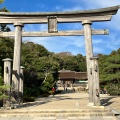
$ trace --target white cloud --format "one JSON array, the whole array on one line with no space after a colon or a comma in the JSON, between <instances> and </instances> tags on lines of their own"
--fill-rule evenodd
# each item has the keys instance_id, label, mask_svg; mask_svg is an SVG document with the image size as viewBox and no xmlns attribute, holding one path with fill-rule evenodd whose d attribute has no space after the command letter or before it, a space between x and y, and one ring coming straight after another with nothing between
<instances>
[{"instance_id":1,"label":"white cloud","mask_svg":"<svg viewBox=\"0 0 120 120\"><path fill-rule=\"evenodd\" d=\"M102 0L88 0L90 1L86 0L82 0L84 1L78 0L72 0L70 1L78 5L79 4L80 6L82 2L82 4L84 9L88 8L86 9L91 9L98 8L96 9L104 7L109 7L113 6L118 5L120 4L120 1L116 0L104 0L106 1Z\"/></svg>"},{"instance_id":2,"label":"white cloud","mask_svg":"<svg viewBox=\"0 0 120 120\"><path fill-rule=\"evenodd\" d=\"M55 6L55 9L56 11L63 10L63 7L61 6Z\"/></svg>"},{"instance_id":3,"label":"white cloud","mask_svg":"<svg viewBox=\"0 0 120 120\"><path fill-rule=\"evenodd\" d=\"M100 47L93 47L93 53L96 54L103 53L104 51L104 49Z\"/></svg>"},{"instance_id":4,"label":"white cloud","mask_svg":"<svg viewBox=\"0 0 120 120\"><path fill-rule=\"evenodd\" d=\"M116 35L118 34L112 34L112 37L110 37L108 42L107 43L107 48L111 49L112 50L117 50L120 46L120 38Z\"/></svg>"},{"instance_id":5,"label":"white cloud","mask_svg":"<svg viewBox=\"0 0 120 120\"><path fill-rule=\"evenodd\" d=\"M66 8L62 6L55 6L55 11L72 11L81 10L83 8L79 6L69 7L71 8Z\"/></svg>"},{"instance_id":6,"label":"white cloud","mask_svg":"<svg viewBox=\"0 0 120 120\"><path fill-rule=\"evenodd\" d=\"M101 44L102 42L102 44L106 42L102 39L98 38L99 39L94 39L92 40L93 44Z\"/></svg>"},{"instance_id":7,"label":"white cloud","mask_svg":"<svg viewBox=\"0 0 120 120\"><path fill-rule=\"evenodd\" d=\"M25 25L25 27L23 29L23 30L28 31L46 31L47 29L47 24L29 24Z\"/></svg>"},{"instance_id":8,"label":"white cloud","mask_svg":"<svg viewBox=\"0 0 120 120\"><path fill-rule=\"evenodd\" d=\"M76 7L67 8L63 8L63 11L74 11L81 10L83 8L79 6L74 6Z\"/></svg>"},{"instance_id":9,"label":"white cloud","mask_svg":"<svg viewBox=\"0 0 120 120\"><path fill-rule=\"evenodd\" d=\"M75 37L74 41L72 42L74 43L70 43L74 45L75 45L75 46L80 48L84 48L85 46L84 38L82 37Z\"/></svg>"}]
</instances>

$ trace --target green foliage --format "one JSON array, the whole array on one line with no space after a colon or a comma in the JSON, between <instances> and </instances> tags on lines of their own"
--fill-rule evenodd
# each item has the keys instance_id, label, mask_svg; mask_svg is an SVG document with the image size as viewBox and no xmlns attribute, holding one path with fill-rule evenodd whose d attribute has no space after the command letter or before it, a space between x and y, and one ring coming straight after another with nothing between
<instances>
[{"instance_id":1,"label":"green foliage","mask_svg":"<svg viewBox=\"0 0 120 120\"><path fill-rule=\"evenodd\" d=\"M52 74L48 73L48 75L47 75L45 80L44 80L40 90L41 90L41 94L49 94L49 92L55 84L55 82L54 78Z\"/></svg>"},{"instance_id":2,"label":"green foliage","mask_svg":"<svg viewBox=\"0 0 120 120\"><path fill-rule=\"evenodd\" d=\"M31 96L40 95L38 94L48 93L48 90L51 89L52 86L54 82L52 81L55 81L57 75L55 75L59 67L59 63L57 61L55 55L51 53L46 50L43 46L36 44L35 44L31 42L27 42L22 44L22 66L23 64L25 68L24 73L24 87L28 89L23 90L25 91L25 95ZM54 78L50 77L50 74L54 75ZM36 89L36 93L32 92L33 91L35 91L35 88L39 88L40 89ZM29 87L32 90L28 90ZM27 91L32 91L30 93ZM54 80L52 80L53 78Z\"/></svg>"},{"instance_id":3,"label":"green foliage","mask_svg":"<svg viewBox=\"0 0 120 120\"><path fill-rule=\"evenodd\" d=\"M8 96L5 94L8 89L9 88L11 87L7 85L3 85L1 86L0 87L0 100L3 99L5 99L9 97L10 96Z\"/></svg>"},{"instance_id":4,"label":"green foliage","mask_svg":"<svg viewBox=\"0 0 120 120\"><path fill-rule=\"evenodd\" d=\"M0 24L0 30L4 32L8 32L11 31L9 27L5 24ZM9 12L9 10L4 7L0 9L0 12Z\"/></svg>"},{"instance_id":5,"label":"green foliage","mask_svg":"<svg viewBox=\"0 0 120 120\"><path fill-rule=\"evenodd\" d=\"M48 97L50 95L48 93L44 93L43 95L42 93L42 97Z\"/></svg>"},{"instance_id":6,"label":"green foliage","mask_svg":"<svg viewBox=\"0 0 120 120\"><path fill-rule=\"evenodd\" d=\"M0 4L2 4L4 1L5 0L0 0Z\"/></svg>"},{"instance_id":7,"label":"green foliage","mask_svg":"<svg viewBox=\"0 0 120 120\"><path fill-rule=\"evenodd\" d=\"M0 12L11 12L5 7L4 7L0 9Z\"/></svg>"},{"instance_id":8,"label":"green foliage","mask_svg":"<svg viewBox=\"0 0 120 120\"><path fill-rule=\"evenodd\" d=\"M0 76L3 76L3 70L4 62L2 60L6 58L13 58L13 51L14 45L13 47L14 43L13 39L9 38L0 38ZM1 80L0 82L1 84Z\"/></svg>"},{"instance_id":9,"label":"green foliage","mask_svg":"<svg viewBox=\"0 0 120 120\"><path fill-rule=\"evenodd\" d=\"M101 84L105 84L107 85L107 89L108 93L112 95L116 95L120 94L120 88L119 90L120 86L119 88L120 81L119 83L120 79L120 49L116 50L118 51L112 51L110 55L99 55L100 59L99 58L100 78L100 82ZM114 82L115 81L117 82Z\"/></svg>"},{"instance_id":10,"label":"green foliage","mask_svg":"<svg viewBox=\"0 0 120 120\"><path fill-rule=\"evenodd\" d=\"M48 93L50 94L48 95L52 95L53 93L51 89Z\"/></svg>"},{"instance_id":11,"label":"green foliage","mask_svg":"<svg viewBox=\"0 0 120 120\"><path fill-rule=\"evenodd\" d=\"M34 102L35 100L35 98L33 97L23 97L23 102Z\"/></svg>"},{"instance_id":12,"label":"green foliage","mask_svg":"<svg viewBox=\"0 0 120 120\"><path fill-rule=\"evenodd\" d=\"M63 91L60 90L58 90L54 92L56 93L54 94L59 94Z\"/></svg>"},{"instance_id":13,"label":"green foliage","mask_svg":"<svg viewBox=\"0 0 120 120\"><path fill-rule=\"evenodd\" d=\"M39 96L39 90L41 90L37 87L25 87L24 90L24 97L32 97L30 96L35 97Z\"/></svg>"},{"instance_id":14,"label":"green foliage","mask_svg":"<svg viewBox=\"0 0 120 120\"><path fill-rule=\"evenodd\" d=\"M75 56L68 52L64 52L56 54L59 59L60 63L59 61L60 65L60 69L64 69L63 68L67 70L78 71L78 72L82 71L80 72L85 72L86 70L86 58L80 54L79 54L76 56Z\"/></svg>"},{"instance_id":15,"label":"green foliage","mask_svg":"<svg viewBox=\"0 0 120 120\"><path fill-rule=\"evenodd\" d=\"M3 85L3 79L1 75L2 69L0 65L0 86Z\"/></svg>"},{"instance_id":16,"label":"green foliage","mask_svg":"<svg viewBox=\"0 0 120 120\"><path fill-rule=\"evenodd\" d=\"M109 55L105 56L107 55L104 55L100 56L99 64L100 72L100 80L103 81L108 81L117 80L118 79L119 81L120 77L119 78L120 74L120 54L114 51L114 55L113 52Z\"/></svg>"},{"instance_id":17,"label":"green foliage","mask_svg":"<svg viewBox=\"0 0 120 120\"><path fill-rule=\"evenodd\" d=\"M120 80L118 83L117 83L112 82L111 84L111 82L106 85L107 92L111 95L120 95ZM114 83L114 84L113 85L113 83Z\"/></svg>"}]
</instances>

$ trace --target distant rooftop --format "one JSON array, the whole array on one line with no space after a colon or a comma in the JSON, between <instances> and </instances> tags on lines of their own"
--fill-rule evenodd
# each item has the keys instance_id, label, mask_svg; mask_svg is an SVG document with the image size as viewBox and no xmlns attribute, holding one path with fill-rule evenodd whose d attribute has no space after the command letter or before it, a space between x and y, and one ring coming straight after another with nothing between
<instances>
[{"instance_id":1,"label":"distant rooftop","mask_svg":"<svg viewBox=\"0 0 120 120\"><path fill-rule=\"evenodd\" d=\"M62 70L58 71L59 75L59 79L63 80L64 78L64 80L67 79L73 79L71 80L76 79L78 80L83 79L87 79L87 72L77 72L69 70L65 70L64 67Z\"/></svg>"}]
</instances>

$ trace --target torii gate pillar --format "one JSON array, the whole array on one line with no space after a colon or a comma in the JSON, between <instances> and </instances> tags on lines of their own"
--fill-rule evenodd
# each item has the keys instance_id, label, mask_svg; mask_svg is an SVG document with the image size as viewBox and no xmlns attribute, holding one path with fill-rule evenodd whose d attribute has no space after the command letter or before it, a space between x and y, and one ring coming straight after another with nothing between
<instances>
[{"instance_id":1,"label":"torii gate pillar","mask_svg":"<svg viewBox=\"0 0 120 120\"><path fill-rule=\"evenodd\" d=\"M92 67L90 68L92 68L93 82L93 100L94 106L100 106L100 93L99 80L99 70L98 61L98 57L91 57L90 59L92 63Z\"/></svg>"},{"instance_id":2,"label":"torii gate pillar","mask_svg":"<svg viewBox=\"0 0 120 120\"><path fill-rule=\"evenodd\" d=\"M17 103L19 102L19 88L20 74L20 70L21 56L21 49L22 35L22 28L24 25L22 23L18 22L16 23L14 23L15 29L15 38L14 47L14 51L13 66L13 70L12 83L14 90L12 91L16 94L13 94L14 97Z\"/></svg>"},{"instance_id":3,"label":"torii gate pillar","mask_svg":"<svg viewBox=\"0 0 120 120\"><path fill-rule=\"evenodd\" d=\"M87 70L88 80L89 94L89 105L93 105L93 81L91 73L90 75L90 70L91 62L90 57L94 56L93 55L93 51L92 40L92 35L91 26L92 22L89 20L86 20L82 21L82 24L84 27L85 43L86 49L86 56Z\"/></svg>"}]
</instances>

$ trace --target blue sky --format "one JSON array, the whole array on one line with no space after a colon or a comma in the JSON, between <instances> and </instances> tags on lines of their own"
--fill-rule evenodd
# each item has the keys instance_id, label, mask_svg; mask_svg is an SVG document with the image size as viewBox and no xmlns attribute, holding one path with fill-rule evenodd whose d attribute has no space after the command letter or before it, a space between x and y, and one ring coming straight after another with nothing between
<instances>
[{"instance_id":1,"label":"blue sky","mask_svg":"<svg viewBox=\"0 0 120 120\"><path fill-rule=\"evenodd\" d=\"M0 7L4 7L4 6L12 12L47 12L64 11L83 10L96 9L100 8L109 7L113 6L120 5L120 0L5 0L5 2L4 3L0 5ZM91 27L95 29L109 29L109 35L95 35L92 37L93 43L93 49L94 53L107 54L111 53L111 51L116 50L119 48L120 48L120 9L117 14L113 16L112 20L107 22L99 22L93 23ZM31 37L23 38L23 41L32 41L34 42L42 45L51 52L60 53L58 52L63 52L67 51L72 53L74 55L81 54L85 55L85 47L84 36L66 36L68 37L62 36L64 37ZM73 23L71 24L58 24L58 29L61 30L78 30L83 29L83 25L82 27L81 23ZM47 26L46 24L36 25L30 24L32 25L25 25L25 27L23 29L26 31L45 31L47 30ZM13 28L15 27L11 26L12 29L15 29Z\"/></svg>"}]
</instances>

